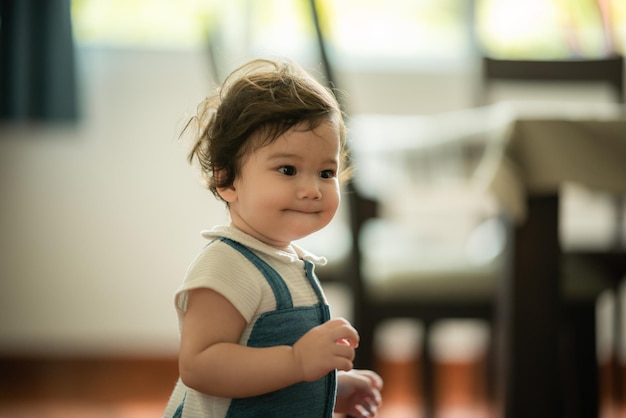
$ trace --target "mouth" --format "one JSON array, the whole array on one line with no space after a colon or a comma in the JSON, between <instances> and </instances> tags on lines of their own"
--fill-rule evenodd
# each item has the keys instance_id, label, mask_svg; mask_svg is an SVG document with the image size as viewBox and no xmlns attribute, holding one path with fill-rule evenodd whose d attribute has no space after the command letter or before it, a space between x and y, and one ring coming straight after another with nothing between
<instances>
[{"instance_id":1,"label":"mouth","mask_svg":"<svg viewBox=\"0 0 626 418\"><path fill-rule=\"evenodd\" d=\"M321 211L311 210L292 209L286 209L283 211L288 212L292 212L302 214L313 215L321 213L319 212Z\"/></svg>"}]
</instances>

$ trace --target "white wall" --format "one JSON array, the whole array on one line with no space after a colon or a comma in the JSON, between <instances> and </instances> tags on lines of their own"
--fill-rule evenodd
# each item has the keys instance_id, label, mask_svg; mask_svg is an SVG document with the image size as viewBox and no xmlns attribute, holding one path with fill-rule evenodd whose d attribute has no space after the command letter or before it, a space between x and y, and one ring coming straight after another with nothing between
<instances>
[{"instance_id":1,"label":"white wall","mask_svg":"<svg viewBox=\"0 0 626 418\"><path fill-rule=\"evenodd\" d=\"M2 188L0 208L0 351L26 351L118 353L136 352L161 354L175 352L178 336L172 296L190 261L203 243L198 231L226 218L224 209L200 183L197 171L186 163L187 145L176 139L185 117L207 93L210 85L204 56L200 53L85 49L78 51L84 118L78 126L2 126L0 130L0 184Z\"/></svg>"}]
</instances>

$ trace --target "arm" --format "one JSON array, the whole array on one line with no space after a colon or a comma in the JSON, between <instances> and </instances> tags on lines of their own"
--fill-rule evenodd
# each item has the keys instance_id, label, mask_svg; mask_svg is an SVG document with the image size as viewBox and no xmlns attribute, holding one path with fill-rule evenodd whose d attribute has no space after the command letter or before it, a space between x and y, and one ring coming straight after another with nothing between
<instances>
[{"instance_id":1,"label":"arm","mask_svg":"<svg viewBox=\"0 0 626 418\"><path fill-rule=\"evenodd\" d=\"M183 321L179 362L181 378L187 386L204 393L219 397L237 398L255 396L283 388L299 382L316 380L335 369L350 370L354 356L354 346L337 343L344 338L356 344L359 336L346 320L333 320L312 329L291 347L286 345L264 348L247 347L237 344L246 325L245 320L232 304L220 294L210 289L196 289L190 291L187 308Z\"/></svg>"}]
</instances>

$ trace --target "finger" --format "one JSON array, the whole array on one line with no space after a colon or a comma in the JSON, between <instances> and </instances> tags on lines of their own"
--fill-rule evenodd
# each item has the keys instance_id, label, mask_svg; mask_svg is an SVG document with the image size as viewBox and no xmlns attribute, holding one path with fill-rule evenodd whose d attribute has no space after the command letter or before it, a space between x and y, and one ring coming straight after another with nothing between
<instances>
[{"instance_id":1,"label":"finger","mask_svg":"<svg viewBox=\"0 0 626 418\"><path fill-rule=\"evenodd\" d=\"M339 357L335 360L334 364L334 368L337 370L345 371L349 371L353 369L353 363L350 359L343 357Z\"/></svg>"},{"instance_id":2,"label":"finger","mask_svg":"<svg viewBox=\"0 0 626 418\"><path fill-rule=\"evenodd\" d=\"M358 336L358 332L357 331L352 325L350 322L343 318L337 318L327 321L325 324L330 327L334 329L350 329L353 334Z\"/></svg>"},{"instance_id":3,"label":"finger","mask_svg":"<svg viewBox=\"0 0 626 418\"><path fill-rule=\"evenodd\" d=\"M328 326L335 327L339 327L348 326L352 327L351 323L347 320L344 318L334 318L332 319L331 319L325 323Z\"/></svg>"},{"instance_id":4,"label":"finger","mask_svg":"<svg viewBox=\"0 0 626 418\"><path fill-rule=\"evenodd\" d=\"M357 404L358 405L364 410L368 412L371 416L375 416L378 412L378 407L379 409L380 404L370 397L368 397L358 401Z\"/></svg>"},{"instance_id":5,"label":"finger","mask_svg":"<svg viewBox=\"0 0 626 418\"><path fill-rule=\"evenodd\" d=\"M331 338L338 343L351 346L355 348L358 347L359 339L360 339L358 333L352 326L348 324L344 324L344 325L336 328L331 331Z\"/></svg>"},{"instance_id":6,"label":"finger","mask_svg":"<svg viewBox=\"0 0 626 418\"><path fill-rule=\"evenodd\" d=\"M375 415L382 404L382 398L381 394L377 389L373 389L366 395L360 396L355 399L355 403L362 406L373 415Z\"/></svg>"},{"instance_id":7,"label":"finger","mask_svg":"<svg viewBox=\"0 0 626 418\"><path fill-rule=\"evenodd\" d=\"M369 370L364 370L358 369L360 370L355 370L355 373L357 373L362 376L368 379L368 380L372 386L381 391L384 385L383 379L376 372Z\"/></svg>"},{"instance_id":8,"label":"finger","mask_svg":"<svg viewBox=\"0 0 626 418\"><path fill-rule=\"evenodd\" d=\"M349 345L343 344L336 344L335 348L333 350L333 355L344 358L348 359L352 362L354 359L356 355L355 349Z\"/></svg>"},{"instance_id":9,"label":"finger","mask_svg":"<svg viewBox=\"0 0 626 418\"><path fill-rule=\"evenodd\" d=\"M354 406L354 407L351 414L360 417L364 418L371 417L375 415L375 412L373 412L369 411L366 407L360 404L358 404Z\"/></svg>"},{"instance_id":10,"label":"finger","mask_svg":"<svg viewBox=\"0 0 626 418\"><path fill-rule=\"evenodd\" d=\"M377 390L374 391L374 396L372 400L372 401L376 407L377 408L381 406L383 402L381 392Z\"/></svg>"},{"instance_id":11,"label":"finger","mask_svg":"<svg viewBox=\"0 0 626 418\"><path fill-rule=\"evenodd\" d=\"M369 411L374 415L377 413L378 409L381 405L381 399L383 399L379 396L375 397L364 400L364 405L366 405L368 410Z\"/></svg>"},{"instance_id":12,"label":"finger","mask_svg":"<svg viewBox=\"0 0 626 418\"><path fill-rule=\"evenodd\" d=\"M350 347L351 348L354 350L354 349L358 348L358 341L351 340L347 338L343 338L339 340L338 339L337 344Z\"/></svg>"}]
</instances>

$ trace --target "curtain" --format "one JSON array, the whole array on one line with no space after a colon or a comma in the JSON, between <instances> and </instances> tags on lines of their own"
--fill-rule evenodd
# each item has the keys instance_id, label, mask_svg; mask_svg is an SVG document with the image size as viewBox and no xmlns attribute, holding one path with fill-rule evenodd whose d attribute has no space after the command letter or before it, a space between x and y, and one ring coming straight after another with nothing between
<instances>
[{"instance_id":1,"label":"curtain","mask_svg":"<svg viewBox=\"0 0 626 418\"><path fill-rule=\"evenodd\" d=\"M72 33L70 9L70 0L0 0L0 119L9 120L58 121L74 121L77 117L77 108L74 49Z\"/></svg>"}]
</instances>

